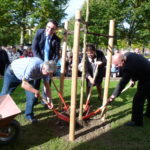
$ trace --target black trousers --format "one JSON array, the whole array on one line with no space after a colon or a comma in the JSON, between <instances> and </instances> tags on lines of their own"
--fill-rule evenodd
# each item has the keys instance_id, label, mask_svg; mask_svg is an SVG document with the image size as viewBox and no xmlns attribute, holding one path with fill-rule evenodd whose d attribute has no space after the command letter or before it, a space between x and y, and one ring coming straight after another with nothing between
<instances>
[{"instance_id":1,"label":"black trousers","mask_svg":"<svg viewBox=\"0 0 150 150\"><path fill-rule=\"evenodd\" d=\"M144 88L144 84L142 88L138 88L133 99L132 112L132 119L131 117L132 121L133 121L138 125L143 125L143 116L144 108L144 104L147 99L148 103L146 110L146 113L150 113L150 89L149 91L150 85L145 87Z\"/></svg>"}]
</instances>

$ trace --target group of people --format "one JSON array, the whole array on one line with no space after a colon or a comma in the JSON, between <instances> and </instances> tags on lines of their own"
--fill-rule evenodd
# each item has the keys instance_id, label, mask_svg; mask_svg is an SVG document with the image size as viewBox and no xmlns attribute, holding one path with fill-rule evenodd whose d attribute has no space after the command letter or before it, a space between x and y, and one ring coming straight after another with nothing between
<instances>
[{"instance_id":1,"label":"group of people","mask_svg":"<svg viewBox=\"0 0 150 150\"><path fill-rule=\"evenodd\" d=\"M43 97L47 99L53 107L52 98L50 87L50 80L52 75L56 70L56 65L55 60L56 62L59 57L60 43L60 39L55 33L55 32L57 28L57 22L53 20L49 20L46 26L46 29L39 29L36 34L32 44L32 48L33 56L35 57L30 57L18 59L14 60L7 68L4 75L3 85L2 90L0 94L0 96L7 94L11 94L16 88L20 83L22 87L26 92L26 102L25 117L28 121L32 123L36 123L38 121L33 112L34 105L37 103L38 98L42 98L39 91L41 78L42 79L44 84L43 91Z\"/></svg>"},{"instance_id":2,"label":"group of people","mask_svg":"<svg viewBox=\"0 0 150 150\"><path fill-rule=\"evenodd\" d=\"M45 29L39 29L36 34L33 41L32 45L32 49L33 57L30 57L19 59L14 60L7 68L4 75L2 91L1 90L0 96L7 94L11 94L16 88L20 84L23 89L25 89L26 95L26 99L25 118L29 121L33 123L37 122L37 118L35 118L34 111L33 112L34 106L37 102L38 98L42 98L39 90L40 86L41 79L43 79L44 86L43 89L42 97L46 98L50 103L53 108L52 95L50 88L50 83L52 75L56 70L56 63L60 57L60 39L55 32L58 26L57 22L53 20L49 20L47 24ZM132 113L132 117L131 121L126 125L133 126L143 126L143 117L144 103L147 98L148 103L145 115L150 118L150 102L149 104L150 96L149 88L150 84L150 64L148 60L142 56L135 53L128 52L124 54L118 52L113 56L112 63L117 67L122 68L122 77L118 85L112 94L108 99L108 103L110 103L117 97L121 94L121 92L129 81L131 80L135 82L138 82L137 86L137 90L133 99ZM85 63L86 81L86 92L88 96L89 91L92 86L96 86L98 92L99 100L102 100L102 82L105 75L106 65L107 61L105 55L101 50L97 50L93 44L87 44L86 49L86 59Z\"/></svg>"}]
</instances>

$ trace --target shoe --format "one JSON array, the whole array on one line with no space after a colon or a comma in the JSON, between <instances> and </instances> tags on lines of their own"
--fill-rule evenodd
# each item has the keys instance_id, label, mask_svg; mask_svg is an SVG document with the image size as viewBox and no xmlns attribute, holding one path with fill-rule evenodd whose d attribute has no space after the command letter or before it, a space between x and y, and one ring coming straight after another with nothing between
<instances>
[{"instance_id":1,"label":"shoe","mask_svg":"<svg viewBox=\"0 0 150 150\"><path fill-rule=\"evenodd\" d=\"M146 117L149 118L150 118L150 115L146 113L142 115Z\"/></svg>"},{"instance_id":2,"label":"shoe","mask_svg":"<svg viewBox=\"0 0 150 150\"><path fill-rule=\"evenodd\" d=\"M39 120L33 117L26 117L26 120L31 123L37 123L38 121Z\"/></svg>"},{"instance_id":3,"label":"shoe","mask_svg":"<svg viewBox=\"0 0 150 150\"><path fill-rule=\"evenodd\" d=\"M135 127L138 126L143 126L143 124L138 124L132 121L130 122L125 123L125 126Z\"/></svg>"}]
</instances>

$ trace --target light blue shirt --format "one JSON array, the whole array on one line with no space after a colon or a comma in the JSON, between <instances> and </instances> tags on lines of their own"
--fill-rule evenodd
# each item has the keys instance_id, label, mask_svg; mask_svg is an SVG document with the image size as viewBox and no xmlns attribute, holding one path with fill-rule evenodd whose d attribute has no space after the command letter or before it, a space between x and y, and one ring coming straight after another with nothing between
<instances>
[{"instance_id":1,"label":"light blue shirt","mask_svg":"<svg viewBox=\"0 0 150 150\"><path fill-rule=\"evenodd\" d=\"M16 77L20 80L24 80L24 79L28 81L40 79L42 78L45 81L43 82L48 82L50 78L49 75L43 75L42 72L42 68L43 60L39 59L41 58L33 57L29 57L25 58L21 58L13 61L11 64L12 69Z\"/></svg>"}]
</instances>

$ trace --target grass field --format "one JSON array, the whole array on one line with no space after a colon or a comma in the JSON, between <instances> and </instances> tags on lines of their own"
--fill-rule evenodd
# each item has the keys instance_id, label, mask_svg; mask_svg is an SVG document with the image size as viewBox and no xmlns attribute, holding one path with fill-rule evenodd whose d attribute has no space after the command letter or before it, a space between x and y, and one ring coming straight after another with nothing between
<instances>
[{"instance_id":1,"label":"grass field","mask_svg":"<svg viewBox=\"0 0 150 150\"><path fill-rule=\"evenodd\" d=\"M51 122L56 120L53 112L47 109L43 108L43 105L37 104L34 111L36 116L39 120L38 124L33 125L29 123L24 119L25 99L25 95L24 90L18 87L12 95L12 97L18 106L23 112L15 118L20 122L21 126L21 132L19 136L16 141L7 145L1 146L0 144L0 150L150 150L150 119L144 117L144 127L127 127L122 124L130 120L131 116L132 98L135 92L135 87L128 90L115 100L112 105L108 107L108 111L107 112L109 121L111 119L111 129L107 131L102 134L96 136L88 141L84 142L80 141L70 142L66 140L60 136L56 135L53 129L55 128L51 126ZM64 97L68 103L70 102L71 80L65 80ZM93 107L94 108L98 107L97 94L96 90L94 87L93 92L91 99ZM56 106L58 103L58 95L56 91L52 85L53 100ZM118 81L111 81L109 90L110 94L116 85ZM77 100L79 100L80 94L80 81L78 81L78 91ZM0 79L0 87L2 87L2 79ZM59 81L55 80L56 83L59 87ZM93 132L93 130L97 130L98 127L92 130L87 132ZM69 127L67 131L69 132ZM67 135L68 133L63 133Z\"/></svg>"}]
</instances>

